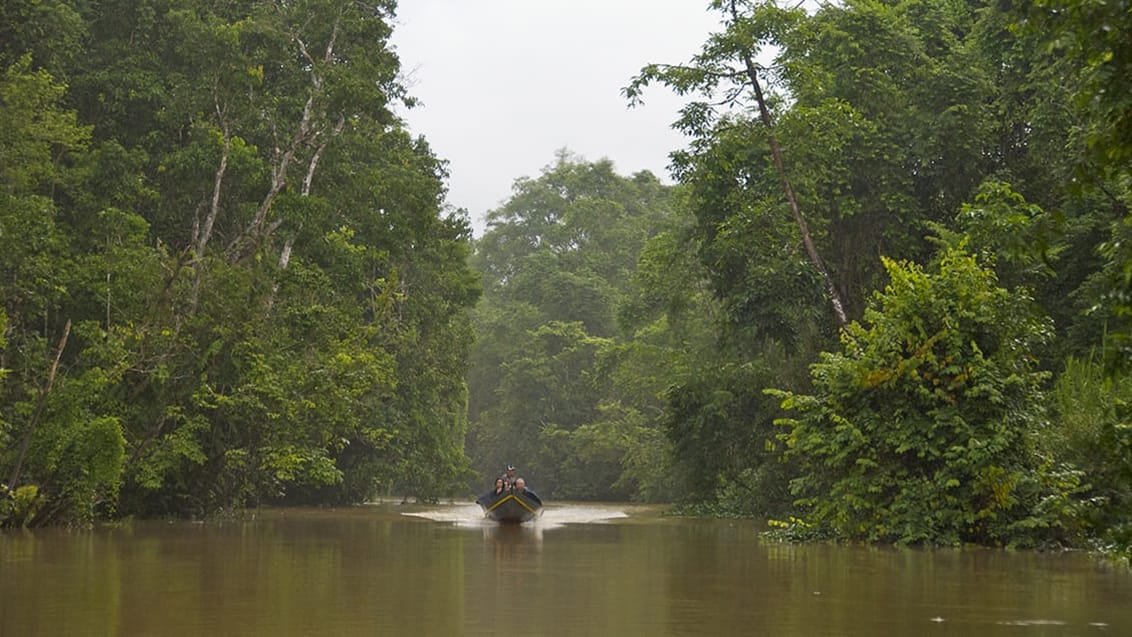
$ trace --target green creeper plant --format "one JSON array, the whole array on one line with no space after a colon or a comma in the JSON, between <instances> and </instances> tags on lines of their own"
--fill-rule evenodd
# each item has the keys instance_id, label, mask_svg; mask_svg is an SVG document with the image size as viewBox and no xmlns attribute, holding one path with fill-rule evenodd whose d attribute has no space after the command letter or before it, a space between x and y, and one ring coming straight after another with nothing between
<instances>
[{"instance_id":1,"label":"green creeper plant","mask_svg":"<svg viewBox=\"0 0 1132 637\"><path fill-rule=\"evenodd\" d=\"M1100 356L1090 358L1069 357L1052 390L1053 432L1042 440L1047 454L1078 468L1087 476L1087 484L1082 487L1082 498L1091 505L1081 522L1090 526L1089 532L1101 541L1128 552L1132 544L1132 457L1132 375L1106 370Z\"/></svg>"}]
</instances>

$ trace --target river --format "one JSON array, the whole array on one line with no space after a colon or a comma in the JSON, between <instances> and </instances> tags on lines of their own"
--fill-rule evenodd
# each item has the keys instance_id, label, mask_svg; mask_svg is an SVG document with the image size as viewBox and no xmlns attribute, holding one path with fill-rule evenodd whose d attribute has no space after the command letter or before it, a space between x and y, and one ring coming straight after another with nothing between
<instances>
[{"instance_id":1,"label":"river","mask_svg":"<svg viewBox=\"0 0 1132 637\"><path fill-rule=\"evenodd\" d=\"M412 506L384 503L345 509L261 509L237 521L184 522L138 521L88 530L58 529L0 531L0 635L21 637L78 635L123 636L333 635L444 636L498 635L595 636L759 635L810 637L823 635L1002 636L1132 635L1132 572L1105 567L1083 554L972 549L942 550L766 543L750 521L673 519L660 516L655 508L609 505L553 505L538 522L515 528L483 522L475 505Z\"/></svg>"}]
</instances>

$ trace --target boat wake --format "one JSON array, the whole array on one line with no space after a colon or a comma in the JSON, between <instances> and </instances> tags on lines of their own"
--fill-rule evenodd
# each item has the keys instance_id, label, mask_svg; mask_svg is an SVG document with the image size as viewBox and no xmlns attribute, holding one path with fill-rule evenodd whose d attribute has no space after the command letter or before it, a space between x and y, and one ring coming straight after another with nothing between
<instances>
[{"instance_id":1,"label":"boat wake","mask_svg":"<svg viewBox=\"0 0 1132 637\"><path fill-rule=\"evenodd\" d=\"M481 521L486 522L483 518L483 513L480 505L474 504L455 504L432 509L408 512L402 512L402 516L419 517L438 522L447 522L463 525Z\"/></svg>"},{"instance_id":2,"label":"boat wake","mask_svg":"<svg viewBox=\"0 0 1132 637\"><path fill-rule=\"evenodd\" d=\"M546 506L541 517L524 525L537 526L544 529L555 528L570 524L599 524L630 517L622 508L612 505L568 504L552 504ZM484 518L482 509L477 504L453 504L421 511L403 512L402 515L425 518L437 522L451 523L459 526L474 527L493 526L498 523Z\"/></svg>"},{"instance_id":3,"label":"boat wake","mask_svg":"<svg viewBox=\"0 0 1132 637\"><path fill-rule=\"evenodd\" d=\"M628 513L612 506L576 505L565 505L558 507L547 507L540 521L544 526L551 527L560 526L568 524L598 524L629 517Z\"/></svg>"}]
</instances>

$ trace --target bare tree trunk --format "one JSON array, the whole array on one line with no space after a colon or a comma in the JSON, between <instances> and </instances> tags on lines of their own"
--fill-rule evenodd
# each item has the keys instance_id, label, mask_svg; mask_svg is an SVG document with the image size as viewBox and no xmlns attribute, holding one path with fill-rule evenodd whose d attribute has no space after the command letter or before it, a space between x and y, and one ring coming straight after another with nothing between
<instances>
[{"instance_id":1,"label":"bare tree trunk","mask_svg":"<svg viewBox=\"0 0 1132 637\"><path fill-rule=\"evenodd\" d=\"M231 151L231 137L228 125L223 112L218 102L216 106L217 113L223 133L223 144L221 158L214 177L214 187L203 226L194 225L193 248L193 279L190 304L190 313L195 313L199 302L200 288L202 282L205 250L211 237L220 209L220 197Z\"/></svg>"},{"instance_id":2,"label":"bare tree trunk","mask_svg":"<svg viewBox=\"0 0 1132 637\"><path fill-rule=\"evenodd\" d=\"M345 117L340 117L330 137L323 140L312 156L308 164L301 188L301 196L305 197L309 196L316 168L331 138L335 137L341 133L345 124ZM286 270L289 264L296 234L292 233L287 238L281 251L278 265L280 270ZM279 281L275 280L272 285L272 291L267 303L267 312L271 313L279 287ZM273 231L278 222L269 231Z\"/></svg>"},{"instance_id":3,"label":"bare tree trunk","mask_svg":"<svg viewBox=\"0 0 1132 637\"><path fill-rule=\"evenodd\" d=\"M41 390L28 429L23 438L8 482L8 487L10 491L16 488L26 453L36 430L43 411L45 407L47 397L53 386L60 360L66 345L71 327L71 323L69 319L65 325L63 334L58 344L55 359L50 369L47 381Z\"/></svg>"},{"instance_id":4,"label":"bare tree trunk","mask_svg":"<svg viewBox=\"0 0 1132 637\"><path fill-rule=\"evenodd\" d=\"M300 147L318 136L320 131L315 115L316 98L321 95L325 78L320 74L318 61L310 54L304 41L297 36L293 36L301 54L311 66L311 89L303 109L297 129L284 150L276 145L275 154L279 161L272 167L272 183L261 203L249 228L229 246L230 260L237 261L246 254L240 243L249 239L253 245L279 227L280 223L267 224L267 218L275 200L286 185L288 170ZM322 60L328 62L333 58L341 17L334 23ZM321 154L321 146L308 165L304 187L308 187L315 167ZM341 118L335 127L333 135L337 134L345 123Z\"/></svg>"},{"instance_id":5,"label":"bare tree trunk","mask_svg":"<svg viewBox=\"0 0 1132 637\"><path fill-rule=\"evenodd\" d=\"M214 177L214 187L211 197L208 213L205 220L194 245L195 255L197 259L201 258L210 239L215 222L219 214L221 192L231 151L231 137L227 123L223 118L223 114L218 112L221 118L221 126L223 133L223 144L220 162Z\"/></svg>"},{"instance_id":6,"label":"bare tree trunk","mask_svg":"<svg viewBox=\"0 0 1132 637\"><path fill-rule=\"evenodd\" d=\"M303 180L301 192L302 196L309 196L315 171L320 160L331 138L336 137L340 135L345 126L345 117L340 115L329 138L323 140L314 153L308 165L306 173Z\"/></svg>"},{"instance_id":7,"label":"bare tree trunk","mask_svg":"<svg viewBox=\"0 0 1132 637\"><path fill-rule=\"evenodd\" d=\"M309 197L315 171L330 140L339 135L345 127L345 117L340 115L332 131L321 140L308 162L301 186L301 197ZM321 91L323 78L316 73L312 77L311 94L305 105L299 132L296 136L292 148L296 147L300 141L300 136L305 138L310 127L311 112L315 96ZM287 269L292 254L296 233L291 233L286 238L278 263L280 271ZM331 59L340 23L336 22L325 51L325 59ZM272 290L267 302L267 314L271 313L279 288L279 280L272 282ZM257 213L256 226L262 229L262 225L266 217L268 201L266 200ZM296 38L304 57L315 67L315 62L308 52L304 43ZM265 233L270 234L280 225L281 219L268 227ZM273 198L277 191L268 195ZM317 137L317 131L310 137Z\"/></svg>"},{"instance_id":8,"label":"bare tree trunk","mask_svg":"<svg viewBox=\"0 0 1132 637\"><path fill-rule=\"evenodd\" d=\"M774 132L773 122L764 98L755 63L749 49L743 55L747 75L755 94L761 120L767 130L767 136L775 166L782 183L783 190L788 200L792 213L800 232L803 244L811 263L819 272L840 327L844 328L848 322L842 299L837 288L813 242L806 220L797 202L796 196L786 172L781 148ZM738 26L739 18L735 0L730 0L730 12L734 24Z\"/></svg>"}]
</instances>

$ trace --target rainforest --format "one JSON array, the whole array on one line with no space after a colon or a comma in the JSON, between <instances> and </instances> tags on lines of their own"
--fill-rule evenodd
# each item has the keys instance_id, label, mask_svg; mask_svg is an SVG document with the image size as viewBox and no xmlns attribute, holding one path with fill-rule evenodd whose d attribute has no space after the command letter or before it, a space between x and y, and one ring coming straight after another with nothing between
<instances>
[{"instance_id":1,"label":"rainforest","mask_svg":"<svg viewBox=\"0 0 1132 637\"><path fill-rule=\"evenodd\" d=\"M801 6L744 0L711 0L722 25L689 60L647 60L622 89L627 107L660 86L687 100L676 123L691 143L672 152L671 181L648 172L620 174L608 159L587 160L563 148L538 175L517 175L513 191L475 234L469 214L446 202L447 163L397 115L415 104L391 40L395 1L11 0L0 11L0 526L78 525L125 517L205 517L265 504L352 504L387 495L424 501L473 497L512 462L550 499L670 503L686 514L770 519L779 537L909 544L1093 548L1128 555L1132 540L1132 48L1132 12L1120 1L860 0Z\"/></svg>"}]
</instances>

